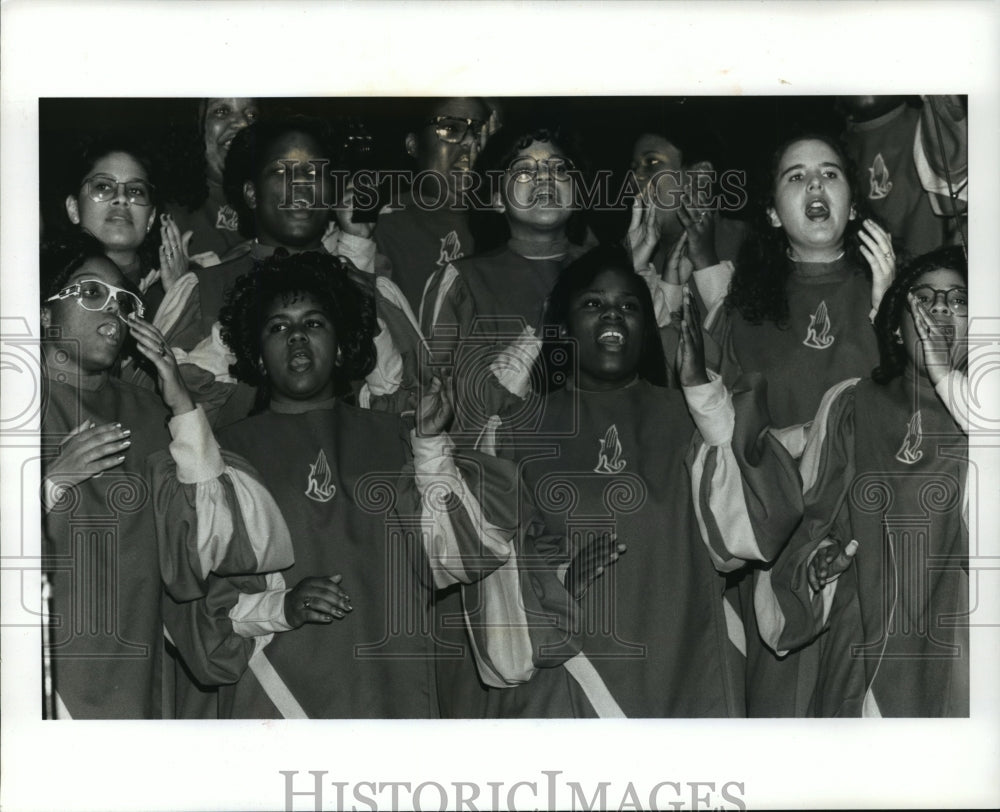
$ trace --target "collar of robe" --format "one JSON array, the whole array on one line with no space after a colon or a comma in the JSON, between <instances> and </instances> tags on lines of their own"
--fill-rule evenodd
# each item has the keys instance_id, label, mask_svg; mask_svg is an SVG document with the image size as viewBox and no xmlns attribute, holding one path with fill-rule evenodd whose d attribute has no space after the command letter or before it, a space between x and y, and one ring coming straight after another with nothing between
<instances>
[{"instance_id":1,"label":"collar of robe","mask_svg":"<svg viewBox=\"0 0 1000 812\"><path fill-rule=\"evenodd\" d=\"M284 414L300 414L312 411L321 410L328 410L333 408L339 398L333 397L328 399L320 401L271 401L268 406L269 410L275 413Z\"/></svg>"},{"instance_id":2,"label":"collar of robe","mask_svg":"<svg viewBox=\"0 0 1000 812\"><path fill-rule=\"evenodd\" d=\"M527 240L511 237L508 241L508 247L515 253L528 259L542 260L549 259L559 259L567 255L569 251L569 241L564 236L554 240Z\"/></svg>"}]
</instances>

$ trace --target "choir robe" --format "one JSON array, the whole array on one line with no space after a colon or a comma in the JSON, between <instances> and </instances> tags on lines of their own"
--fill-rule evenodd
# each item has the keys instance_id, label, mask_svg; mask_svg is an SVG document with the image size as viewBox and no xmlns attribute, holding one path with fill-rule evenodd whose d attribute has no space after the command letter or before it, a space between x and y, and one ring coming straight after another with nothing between
<instances>
[{"instance_id":1,"label":"choir robe","mask_svg":"<svg viewBox=\"0 0 1000 812\"><path fill-rule=\"evenodd\" d=\"M738 387L733 397L718 383L694 388L702 393L696 411L711 443L696 429L681 392L640 381L610 392L583 392L570 387L547 396L539 427L528 434L499 441L515 455L523 487L517 554L523 600L510 625L523 638L520 646L507 645L512 663L493 670L512 677L495 681L488 697L487 715L501 717L719 717L744 715L742 625L723 601L724 572L746 559L769 557L787 539L801 517L800 485L794 460L768 432L759 385ZM609 532L629 548L576 602L554 599L568 564L583 544ZM462 589L470 629L489 619L490 594L504 568ZM735 407L735 427L721 430L704 416ZM565 622L535 608L542 601L570 613Z\"/></svg>"},{"instance_id":2,"label":"choir robe","mask_svg":"<svg viewBox=\"0 0 1000 812\"><path fill-rule=\"evenodd\" d=\"M79 379L50 369L43 419L43 455L54 458L67 434L89 418L98 426L114 421L131 430L123 464L83 481L64 480L73 487L62 489L58 477L46 478L47 508L43 522L43 549L52 586L51 656L58 718L158 718L174 715L170 696L162 703L164 628L162 579L168 579L183 599L196 597L209 572L254 572L260 566L273 567L289 560L278 539L269 545L231 544L229 538L219 540L211 551L200 554L194 548L158 544L158 526L171 518L160 513L159 492L146 467L148 456L168 446L168 412L157 395L109 376ZM249 499L263 506L270 502L265 492L249 490Z\"/></svg>"},{"instance_id":3,"label":"choir robe","mask_svg":"<svg viewBox=\"0 0 1000 812\"><path fill-rule=\"evenodd\" d=\"M969 711L967 439L927 380L901 376L884 385L853 378L830 390L822 403L802 461L805 501L805 520L757 592L764 611L761 631L768 643L780 651L805 644L820 633L820 679L811 713L822 716L968 717ZM853 539L860 543L850 567L819 593L812 593L805 571L817 550L833 541L843 546Z\"/></svg>"},{"instance_id":4,"label":"choir robe","mask_svg":"<svg viewBox=\"0 0 1000 812\"><path fill-rule=\"evenodd\" d=\"M263 576L212 578L204 600L180 606L185 638L177 643L197 680L220 685L220 714L237 718L380 718L437 717L438 711L434 669L435 647L429 612L431 592L497 567L509 554L511 529L483 529L478 486L464 487L464 477L450 464L446 438L415 438L400 417L356 408L335 400L300 410L274 404L266 411L221 430L219 440L227 455L251 465L278 505L276 520L286 521L293 542L295 563L289 568ZM342 575L342 587L351 597L353 610L342 620L290 629L284 619L284 594L304 577ZM196 485L176 475L171 457L157 458L157 474L176 518L176 546L184 545L199 523L221 508L237 514L243 509L232 493L217 488L213 501L195 499ZM451 530L453 512L463 517L453 521L467 534L461 544ZM410 443L418 458L411 463Z\"/></svg>"},{"instance_id":5,"label":"choir robe","mask_svg":"<svg viewBox=\"0 0 1000 812\"><path fill-rule=\"evenodd\" d=\"M843 258L832 263L792 263L787 285L789 312L787 326L779 327L769 320L755 325L719 304L705 321L710 340L705 353L721 352L719 367L725 381L731 382L744 372L761 372L767 380L767 404L775 429L786 429L810 422L826 389L846 378L869 374L878 361L877 343L868 315L871 309L871 283L865 274ZM739 605L747 633L747 700L750 717L782 717L803 715L812 695L817 667L817 651L792 651L780 659L760 640L754 608L753 582L761 565L753 565L728 597ZM791 430L783 437L792 454L801 454L804 432Z\"/></svg>"},{"instance_id":6,"label":"choir robe","mask_svg":"<svg viewBox=\"0 0 1000 812\"><path fill-rule=\"evenodd\" d=\"M392 267L391 278L402 292L414 313L420 312L428 279L435 273L459 259L473 254L473 237L469 227L468 211L453 209L447 205L435 208L420 205L409 190L403 196L398 207L387 206L380 212L374 237L378 252L388 258Z\"/></svg>"}]
</instances>

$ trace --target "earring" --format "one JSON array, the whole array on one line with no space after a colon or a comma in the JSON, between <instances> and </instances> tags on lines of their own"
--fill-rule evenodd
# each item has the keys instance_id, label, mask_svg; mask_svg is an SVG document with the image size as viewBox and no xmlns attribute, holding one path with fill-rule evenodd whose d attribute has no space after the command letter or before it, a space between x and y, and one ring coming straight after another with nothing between
<instances>
[{"instance_id":1,"label":"earring","mask_svg":"<svg viewBox=\"0 0 1000 812\"><path fill-rule=\"evenodd\" d=\"M892 333L895 339L895 343L899 344L903 344L903 339L901 334L901 330L898 328Z\"/></svg>"},{"instance_id":2,"label":"earring","mask_svg":"<svg viewBox=\"0 0 1000 812\"><path fill-rule=\"evenodd\" d=\"M342 350L338 347L335 358L335 366L342 366L343 359Z\"/></svg>"},{"instance_id":3,"label":"earring","mask_svg":"<svg viewBox=\"0 0 1000 812\"><path fill-rule=\"evenodd\" d=\"M257 363L257 368L258 372L261 377L266 378L267 376L267 371L262 359L259 359Z\"/></svg>"}]
</instances>

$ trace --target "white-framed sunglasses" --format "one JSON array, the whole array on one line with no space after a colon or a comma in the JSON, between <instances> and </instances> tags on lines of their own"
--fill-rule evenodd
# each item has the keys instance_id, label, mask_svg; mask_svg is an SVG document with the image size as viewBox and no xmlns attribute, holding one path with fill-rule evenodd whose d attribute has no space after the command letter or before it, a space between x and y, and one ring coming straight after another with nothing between
<instances>
[{"instance_id":1,"label":"white-framed sunglasses","mask_svg":"<svg viewBox=\"0 0 1000 812\"><path fill-rule=\"evenodd\" d=\"M124 321L127 316L134 313L138 318L142 318L145 312L145 308L140 298L130 291L109 284L97 279L82 279L46 299L46 302L75 298L80 306L89 311L103 311L114 298L117 304L119 317Z\"/></svg>"}]
</instances>

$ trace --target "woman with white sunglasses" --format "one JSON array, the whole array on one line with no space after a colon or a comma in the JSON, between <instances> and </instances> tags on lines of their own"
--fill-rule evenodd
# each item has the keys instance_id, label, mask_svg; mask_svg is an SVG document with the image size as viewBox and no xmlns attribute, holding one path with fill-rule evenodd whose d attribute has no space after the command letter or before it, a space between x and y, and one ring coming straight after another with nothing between
<instances>
[{"instance_id":1,"label":"woman with white sunglasses","mask_svg":"<svg viewBox=\"0 0 1000 812\"><path fill-rule=\"evenodd\" d=\"M211 571L225 571L223 549L211 561L184 550L157 549L155 497L145 473L146 457L170 444L169 420L193 412L195 408L160 332L144 319L145 307L137 288L105 253L107 246L85 232L43 247L41 258L43 391L42 438L43 565L51 586L49 636L45 659L51 666L53 715L59 718L158 718L164 715L161 703L163 632L161 571L171 573L170 592L178 593L185 572L198 584ZM128 343L155 368L159 395L120 380L117 372ZM266 492L254 493L252 501L273 504ZM115 223L107 231L121 234L127 224Z\"/></svg>"}]
</instances>

